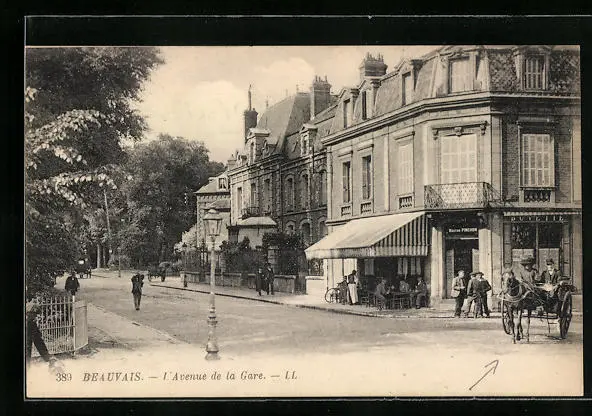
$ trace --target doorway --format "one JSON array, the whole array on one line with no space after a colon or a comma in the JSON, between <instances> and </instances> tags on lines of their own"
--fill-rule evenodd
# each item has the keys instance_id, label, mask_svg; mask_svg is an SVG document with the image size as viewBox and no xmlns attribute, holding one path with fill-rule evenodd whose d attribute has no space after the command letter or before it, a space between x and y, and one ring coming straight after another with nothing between
<instances>
[{"instance_id":1,"label":"doorway","mask_svg":"<svg viewBox=\"0 0 592 416\"><path fill-rule=\"evenodd\" d=\"M443 298L449 298L452 287L452 281L454 277L459 270L464 270L466 275L473 271L477 271L479 267L479 261L478 238L458 238L456 239L446 239L446 246L445 266L446 274L446 289Z\"/></svg>"}]
</instances>

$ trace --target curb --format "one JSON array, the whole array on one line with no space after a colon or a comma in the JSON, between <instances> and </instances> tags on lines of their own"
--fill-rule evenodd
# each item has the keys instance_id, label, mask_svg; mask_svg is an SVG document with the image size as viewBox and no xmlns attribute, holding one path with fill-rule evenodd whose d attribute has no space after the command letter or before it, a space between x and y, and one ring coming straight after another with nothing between
<instances>
[{"instance_id":1,"label":"curb","mask_svg":"<svg viewBox=\"0 0 592 416\"><path fill-rule=\"evenodd\" d=\"M447 315L436 315L432 316L424 315L387 315L370 312L361 312L335 309L316 305L296 304L290 304L279 301L273 300L255 298L243 295L213 292L218 296L228 297L255 301L305 309L319 310L334 313L360 316L378 318L388 318L395 319L399 318L412 319L450 319L454 320L458 318ZM212 292L204 290L149 283L150 286L159 287L163 287L173 289L208 294ZM491 319L493 320L502 318L500 313L492 313ZM575 312L574 311L573 316L581 316L581 313Z\"/></svg>"}]
</instances>

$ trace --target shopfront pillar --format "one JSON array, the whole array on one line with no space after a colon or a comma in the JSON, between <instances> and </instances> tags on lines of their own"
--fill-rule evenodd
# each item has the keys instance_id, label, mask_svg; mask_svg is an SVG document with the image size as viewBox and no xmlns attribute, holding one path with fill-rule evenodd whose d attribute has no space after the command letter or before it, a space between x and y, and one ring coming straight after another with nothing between
<instances>
[{"instance_id":1,"label":"shopfront pillar","mask_svg":"<svg viewBox=\"0 0 592 416\"><path fill-rule=\"evenodd\" d=\"M444 296L442 291L446 287L445 282L445 273L444 269L445 265L444 256L444 247L443 234L442 230L432 226L431 233L431 248L428 259L430 270L430 278L429 282L430 286L430 304L438 304Z\"/></svg>"}]
</instances>

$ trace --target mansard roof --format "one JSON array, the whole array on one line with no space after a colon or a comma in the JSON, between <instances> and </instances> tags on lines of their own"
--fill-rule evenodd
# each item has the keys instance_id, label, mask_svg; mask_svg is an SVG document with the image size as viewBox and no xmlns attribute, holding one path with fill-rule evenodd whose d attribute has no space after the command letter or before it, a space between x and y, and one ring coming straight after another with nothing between
<instances>
[{"instance_id":1,"label":"mansard roof","mask_svg":"<svg viewBox=\"0 0 592 416\"><path fill-rule=\"evenodd\" d=\"M380 85L377 90L372 113L372 118L386 114L403 107L402 98L402 75L412 72L414 80L414 88L412 97L406 97L406 105L432 98L447 96L447 88L448 76L446 60L465 55L470 52L476 52L477 57L476 80L474 92L484 91L499 92L506 94L523 94L518 77L516 54L521 53L545 54L549 56L548 85L544 91L527 91L528 94L574 96L580 96L580 67L579 46L545 45L446 45L438 48L416 59L406 59L398 63L393 70L380 78ZM335 107L336 111L330 134L344 129L342 121L343 101L351 97L351 91L358 88L342 88L339 97L339 101ZM354 104L352 126L362 122L361 101L358 96Z\"/></svg>"},{"instance_id":2,"label":"mansard roof","mask_svg":"<svg viewBox=\"0 0 592 416\"><path fill-rule=\"evenodd\" d=\"M308 93L299 93L290 96L268 108L263 114L257 124L256 129L267 130L270 132L267 142L270 145L276 145L277 148L281 148L281 142L285 136L289 135L299 130L303 123L309 120L310 112L310 99Z\"/></svg>"}]
</instances>

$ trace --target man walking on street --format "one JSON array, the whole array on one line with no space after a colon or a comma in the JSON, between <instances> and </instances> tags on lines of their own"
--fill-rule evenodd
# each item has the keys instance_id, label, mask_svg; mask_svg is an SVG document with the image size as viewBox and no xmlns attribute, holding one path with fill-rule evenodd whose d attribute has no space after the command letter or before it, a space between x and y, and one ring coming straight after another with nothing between
<instances>
[{"instance_id":1,"label":"man walking on street","mask_svg":"<svg viewBox=\"0 0 592 416\"><path fill-rule=\"evenodd\" d=\"M132 291L134 302L135 309L138 310L140 309L140 304L142 293L142 291L144 276L143 274L136 274L131 278L132 286Z\"/></svg>"},{"instance_id":2,"label":"man walking on street","mask_svg":"<svg viewBox=\"0 0 592 416\"><path fill-rule=\"evenodd\" d=\"M265 271L264 269L266 280L267 295L271 290L271 295L274 295L274 272L269 262L268 261L265 265Z\"/></svg>"},{"instance_id":3,"label":"man walking on street","mask_svg":"<svg viewBox=\"0 0 592 416\"><path fill-rule=\"evenodd\" d=\"M453 278L451 297L455 299L455 317L460 317L463 303L467 296L467 289L468 279L466 279L465 272L464 270L459 270L457 276Z\"/></svg>"},{"instance_id":4,"label":"man walking on street","mask_svg":"<svg viewBox=\"0 0 592 416\"><path fill-rule=\"evenodd\" d=\"M75 271L71 271L65 283L65 290L71 294L72 296L76 296L75 295L78 290L80 286L78 279L76 276Z\"/></svg>"}]
</instances>

